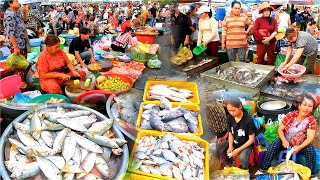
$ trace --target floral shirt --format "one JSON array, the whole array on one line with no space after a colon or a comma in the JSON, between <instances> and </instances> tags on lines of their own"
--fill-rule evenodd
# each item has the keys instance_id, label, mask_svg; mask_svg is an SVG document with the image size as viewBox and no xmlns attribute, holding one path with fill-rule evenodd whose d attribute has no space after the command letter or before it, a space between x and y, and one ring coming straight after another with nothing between
<instances>
[{"instance_id":1,"label":"floral shirt","mask_svg":"<svg viewBox=\"0 0 320 180\"><path fill-rule=\"evenodd\" d=\"M5 41L5 45L9 47L13 47L12 43L10 41L9 37L11 36L15 37L17 44L18 48L20 49L24 49L26 48L25 31L25 26L21 13L17 12L15 12L9 8L9 9L6 10L4 17L4 29Z\"/></svg>"}]
</instances>

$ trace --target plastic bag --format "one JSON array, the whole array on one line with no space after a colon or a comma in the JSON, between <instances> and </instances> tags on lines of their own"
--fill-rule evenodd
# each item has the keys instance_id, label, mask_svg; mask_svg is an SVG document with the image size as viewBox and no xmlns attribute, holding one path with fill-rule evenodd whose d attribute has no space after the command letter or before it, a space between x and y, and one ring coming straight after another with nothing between
<instances>
[{"instance_id":1,"label":"plastic bag","mask_svg":"<svg viewBox=\"0 0 320 180\"><path fill-rule=\"evenodd\" d=\"M6 61L6 66L10 69L19 69L23 70L27 69L28 65L29 67L29 62L21 55L12 54L9 56L8 57Z\"/></svg>"},{"instance_id":2,"label":"plastic bag","mask_svg":"<svg viewBox=\"0 0 320 180\"><path fill-rule=\"evenodd\" d=\"M277 166L275 167L270 167L267 172L271 174L277 174L285 172L288 173L294 173L294 172L299 174L302 179L303 180L309 180L309 179L311 175L311 170L308 168L300 164L297 164L290 160L288 163L288 168L287 166L287 162L283 162Z\"/></svg>"},{"instance_id":3,"label":"plastic bag","mask_svg":"<svg viewBox=\"0 0 320 180\"><path fill-rule=\"evenodd\" d=\"M183 64L185 63L189 60L193 58L193 55L191 50L187 47L183 47L177 54L177 55L172 58L171 57L171 61L172 65L178 66Z\"/></svg>"},{"instance_id":4,"label":"plastic bag","mask_svg":"<svg viewBox=\"0 0 320 180\"><path fill-rule=\"evenodd\" d=\"M243 175L248 175L249 173L245 170L239 169L241 168L233 167L228 167L222 170L218 170L213 172L215 174L226 174L224 175L228 174L232 174Z\"/></svg>"},{"instance_id":5,"label":"plastic bag","mask_svg":"<svg viewBox=\"0 0 320 180\"><path fill-rule=\"evenodd\" d=\"M317 173L320 171L320 150L315 148L316 156L315 166L314 167L314 171L312 172ZM297 159L298 163L302 164L302 165L306 166L306 160L305 155L301 154L303 153L298 153L298 157Z\"/></svg>"},{"instance_id":6,"label":"plastic bag","mask_svg":"<svg viewBox=\"0 0 320 180\"><path fill-rule=\"evenodd\" d=\"M14 103L28 103L31 99L29 96L21 93L16 93L13 100Z\"/></svg>"},{"instance_id":7,"label":"plastic bag","mask_svg":"<svg viewBox=\"0 0 320 180\"><path fill-rule=\"evenodd\" d=\"M314 112L314 116L319 122L320 118L320 105L319 105Z\"/></svg>"},{"instance_id":8,"label":"plastic bag","mask_svg":"<svg viewBox=\"0 0 320 180\"><path fill-rule=\"evenodd\" d=\"M275 67L277 68L285 61L286 55L282 54L278 54L275 61Z\"/></svg>"},{"instance_id":9,"label":"plastic bag","mask_svg":"<svg viewBox=\"0 0 320 180\"><path fill-rule=\"evenodd\" d=\"M156 59L157 60L152 60L150 59L147 64L149 68L155 69L156 68L161 68L162 62L160 60Z\"/></svg>"},{"instance_id":10,"label":"plastic bag","mask_svg":"<svg viewBox=\"0 0 320 180\"><path fill-rule=\"evenodd\" d=\"M269 119L266 125L266 126L265 130L266 128L264 135L270 145L277 137L278 135L278 133L277 133L279 125L277 121L274 121L274 122L270 119Z\"/></svg>"}]
</instances>

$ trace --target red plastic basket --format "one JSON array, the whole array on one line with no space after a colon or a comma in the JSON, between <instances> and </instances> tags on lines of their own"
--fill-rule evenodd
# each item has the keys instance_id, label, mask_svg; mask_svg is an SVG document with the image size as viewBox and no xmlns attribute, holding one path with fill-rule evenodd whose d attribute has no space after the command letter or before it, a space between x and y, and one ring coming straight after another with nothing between
<instances>
[{"instance_id":1,"label":"red plastic basket","mask_svg":"<svg viewBox=\"0 0 320 180\"><path fill-rule=\"evenodd\" d=\"M89 95L94 94L102 94L106 95L107 99L108 98L110 94L108 92L107 94L105 90L90 90L92 91L87 91L82 93L75 98L73 102L77 104L79 104L81 102L82 98L83 98Z\"/></svg>"},{"instance_id":2,"label":"red plastic basket","mask_svg":"<svg viewBox=\"0 0 320 180\"><path fill-rule=\"evenodd\" d=\"M302 66L304 65L297 64L293 64L292 67L294 69L296 69L300 71L298 74L287 74L283 73L283 66L280 66L278 69L278 71L283 77L293 79L301 77L306 71L306 67Z\"/></svg>"},{"instance_id":3,"label":"red plastic basket","mask_svg":"<svg viewBox=\"0 0 320 180\"><path fill-rule=\"evenodd\" d=\"M138 41L144 43L153 44L155 39L155 36L153 35L136 35Z\"/></svg>"},{"instance_id":4,"label":"red plastic basket","mask_svg":"<svg viewBox=\"0 0 320 180\"><path fill-rule=\"evenodd\" d=\"M132 88L134 83L132 79L129 77L121 74L107 73L103 73L102 75L106 77L117 77L124 81L124 82L128 82L130 85L127 89L120 91L113 92L111 91L107 91L99 87L97 83L97 79L95 82L96 88L102 90L106 92L104 93L108 95L115 94L120 94L128 91Z\"/></svg>"},{"instance_id":5,"label":"red plastic basket","mask_svg":"<svg viewBox=\"0 0 320 180\"><path fill-rule=\"evenodd\" d=\"M20 92L20 90L19 88L22 82L22 81L21 77L17 75L12 75L14 76L9 76L0 80L0 87L7 87L5 88L0 88L0 99L7 98L15 95L15 93Z\"/></svg>"}]
</instances>

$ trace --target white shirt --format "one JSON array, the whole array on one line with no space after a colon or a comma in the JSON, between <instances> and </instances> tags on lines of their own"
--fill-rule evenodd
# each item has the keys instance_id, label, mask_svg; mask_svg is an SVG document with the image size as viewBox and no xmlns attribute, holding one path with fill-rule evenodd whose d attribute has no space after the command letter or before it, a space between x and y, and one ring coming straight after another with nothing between
<instances>
[{"instance_id":1,"label":"white shirt","mask_svg":"<svg viewBox=\"0 0 320 180\"><path fill-rule=\"evenodd\" d=\"M58 14L56 10L52 11L50 11L48 15L51 19L51 20L56 22L57 20L58 22Z\"/></svg>"},{"instance_id":2,"label":"white shirt","mask_svg":"<svg viewBox=\"0 0 320 180\"><path fill-rule=\"evenodd\" d=\"M290 15L284 12L282 13L280 13L279 16L279 22L278 27L282 27L286 29L289 27L289 23Z\"/></svg>"},{"instance_id":3,"label":"white shirt","mask_svg":"<svg viewBox=\"0 0 320 180\"><path fill-rule=\"evenodd\" d=\"M208 43L214 41L218 41L220 40L218 30L218 22L213 18L209 18L209 17L206 19L200 19L199 22L199 29L197 45L202 44L202 42L206 42Z\"/></svg>"}]
</instances>

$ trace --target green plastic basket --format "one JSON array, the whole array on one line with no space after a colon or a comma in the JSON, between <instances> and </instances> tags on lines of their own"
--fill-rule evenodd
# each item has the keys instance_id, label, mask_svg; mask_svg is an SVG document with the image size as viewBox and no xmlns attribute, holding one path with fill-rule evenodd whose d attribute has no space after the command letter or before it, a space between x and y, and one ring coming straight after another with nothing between
<instances>
[{"instance_id":1,"label":"green plastic basket","mask_svg":"<svg viewBox=\"0 0 320 180\"><path fill-rule=\"evenodd\" d=\"M199 55L204 52L207 48L205 47L201 44L201 45L196 46L193 50L193 52L195 55Z\"/></svg>"},{"instance_id":2,"label":"green plastic basket","mask_svg":"<svg viewBox=\"0 0 320 180\"><path fill-rule=\"evenodd\" d=\"M45 94L38 96L30 100L28 103L44 103L50 100L51 98L62 99L66 101L66 103L70 103L70 100L66 97L60 94Z\"/></svg>"}]
</instances>

